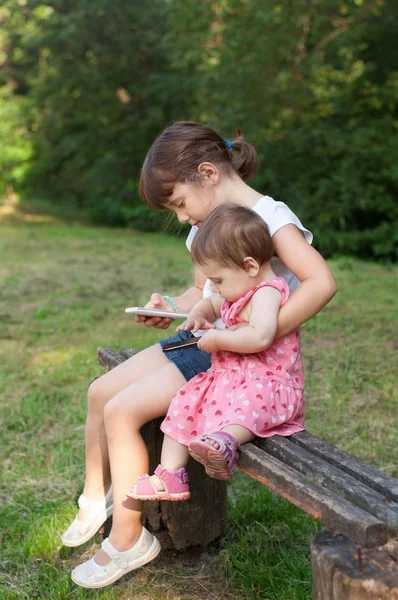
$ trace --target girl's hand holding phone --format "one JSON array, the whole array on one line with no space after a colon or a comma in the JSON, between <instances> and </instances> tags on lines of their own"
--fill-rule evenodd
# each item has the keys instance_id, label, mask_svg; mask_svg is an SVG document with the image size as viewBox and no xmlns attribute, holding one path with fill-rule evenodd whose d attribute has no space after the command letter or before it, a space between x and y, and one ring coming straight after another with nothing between
<instances>
[{"instance_id":1,"label":"girl's hand holding phone","mask_svg":"<svg viewBox=\"0 0 398 600\"><path fill-rule=\"evenodd\" d=\"M170 325L173 319L162 317L148 317L135 315L135 321L138 323L142 323L146 327L154 327L160 329L167 329ZM153 293L149 302L145 306L145 308L159 309L166 310L173 310L173 308L169 302L159 293Z\"/></svg>"}]
</instances>

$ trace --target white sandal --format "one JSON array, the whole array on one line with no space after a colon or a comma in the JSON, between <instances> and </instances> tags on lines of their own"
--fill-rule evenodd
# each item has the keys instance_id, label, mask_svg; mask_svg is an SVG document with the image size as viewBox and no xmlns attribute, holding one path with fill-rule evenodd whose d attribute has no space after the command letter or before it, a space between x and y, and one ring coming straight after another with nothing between
<instances>
[{"instance_id":1,"label":"white sandal","mask_svg":"<svg viewBox=\"0 0 398 600\"><path fill-rule=\"evenodd\" d=\"M113 506L112 485L103 499L96 501L92 501L82 495L79 497L78 506L81 508L87 509L88 515L86 519L80 521L77 517L62 535L61 540L64 545L70 547L76 547L82 545L92 537L99 529L113 512Z\"/></svg>"},{"instance_id":2,"label":"white sandal","mask_svg":"<svg viewBox=\"0 0 398 600\"><path fill-rule=\"evenodd\" d=\"M111 560L109 564L102 566L95 562L93 558L77 566L72 572L71 576L74 583L85 588L102 588L113 583L131 571L140 567L153 560L158 554L161 548L160 544L156 537L143 527L141 535L134 546L126 551L121 552L116 549L107 538L102 542L101 546Z\"/></svg>"}]
</instances>

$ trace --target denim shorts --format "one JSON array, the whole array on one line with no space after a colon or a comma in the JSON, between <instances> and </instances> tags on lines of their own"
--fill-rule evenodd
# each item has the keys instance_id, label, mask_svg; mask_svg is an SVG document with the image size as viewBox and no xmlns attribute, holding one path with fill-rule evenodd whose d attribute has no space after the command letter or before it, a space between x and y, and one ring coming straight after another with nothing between
<instances>
[{"instance_id":1,"label":"denim shorts","mask_svg":"<svg viewBox=\"0 0 398 600\"><path fill-rule=\"evenodd\" d=\"M211 354L199 349L198 349L196 345L182 349L178 349L164 353L169 360L176 365L186 380L188 381L198 374L207 371L211 365ZM184 331L159 342L162 348L163 348L165 344L184 340L194 337L190 331Z\"/></svg>"}]
</instances>

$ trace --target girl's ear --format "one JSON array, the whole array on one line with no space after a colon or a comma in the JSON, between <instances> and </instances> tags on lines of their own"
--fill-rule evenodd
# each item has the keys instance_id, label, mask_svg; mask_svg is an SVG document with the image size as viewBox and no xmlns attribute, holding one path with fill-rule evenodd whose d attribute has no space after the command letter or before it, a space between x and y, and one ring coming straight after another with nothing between
<instances>
[{"instance_id":1,"label":"girl's ear","mask_svg":"<svg viewBox=\"0 0 398 600\"><path fill-rule=\"evenodd\" d=\"M197 169L200 176L211 183L214 184L218 183L219 177L219 171L216 166L212 163L208 162L203 162L199 164Z\"/></svg>"},{"instance_id":2,"label":"girl's ear","mask_svg":"<svg viewBox=\"0 0 398 600\"><path fill-rule=\"evenodd\" d=\"M244 267L247 273L250 277L256 277L258 274L260 269L260 265L258 263L254 258L250 257L245 257L244 260Z\"/></svg>"}]
</instances>

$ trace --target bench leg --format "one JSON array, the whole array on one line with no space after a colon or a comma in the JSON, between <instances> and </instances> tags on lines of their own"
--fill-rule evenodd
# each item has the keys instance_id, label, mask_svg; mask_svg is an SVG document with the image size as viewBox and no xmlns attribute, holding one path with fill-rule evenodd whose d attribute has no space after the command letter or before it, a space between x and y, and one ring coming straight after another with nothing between
<instances>
[{"instance_id":1,"label":"bench leg","mask_svg":"<svg viewBox=\"0 0 398 600\"><path fill-rule=\"evenodd\" d=\"M227 485L225 481L219 481L209 478L200 464L190 459L187 468L190 480L191 500L184 502L144 502L142 523L159 538L163 548L182 550L194 546L204 546L216 540L224 535L226 529ZM163 436L160 427L163 417L145 425L141 431L148 450L150 463L150 473L159 465ZM114 367L133 355L135 351L131 349L122 349L119 354L107 348L98 348L98 363L107 370ZM110 529L111 523L109 519L103 528L103 535L108 536Z\"/></svg>"},{"instance_id":2,"label":"bench leg","mask_svg":"<svg viewBox=\"0 0 398 600\"><path fill-rule=\"evenodd\" d=\"M144 502L143 524L147 527L158 537L164 548L184 549L193 546L204 546L214 541L224 535L226 527L227 490L226 482L209 478L200 464L195 461L190 460L187 466L190 480L191 500L179 502ZM163 419L157 419L145 425L141 430L149 452L150 464L150 473L159 465L163 435L160 429L160 425Z\"/></svg>"},{"instance_id":3,"label":"bench leg","mask_svg":"<svg viewBox=\"0 0 398 600\"><path fill-rule=\"evenodd\" d=\"M398 600L398 564L397 559L398 539L392 540L384 546L368 549L360 549L342 535L334 535L327 530L315 535L311 544L311 554L313 578L313 600Z\"/></svg>"}]
</instances>

